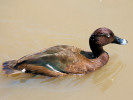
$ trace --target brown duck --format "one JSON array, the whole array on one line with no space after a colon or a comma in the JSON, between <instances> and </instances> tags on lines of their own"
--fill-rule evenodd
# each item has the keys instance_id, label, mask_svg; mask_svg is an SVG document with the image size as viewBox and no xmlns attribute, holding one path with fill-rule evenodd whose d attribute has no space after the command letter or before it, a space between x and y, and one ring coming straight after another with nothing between
<instances>
[{"instance_id":1,"label":"brown duck","mask_svg":"<svg viewBox=\"0 0 133 100\"><path fill-rule=\"evenodd\" d=\"M73 46L62 45L58 45L47 49L41 52L30 55L25 56L17 60L7 61L3 63L3 69L5 72L6 73L12 73L14 69L15 70L19 70L26 73L30 73L43 75L52 76L61 76L69 74L86 74L90 72L92 72L99 68L103 66L108 62L109 58L108 52L104 51L103 46L108 44L110 43L123 44L121 45L127 44L127 40L119 38L120 37L115 36L113 32L110 29L106 28L99 28L92 34L89 40L90 47L92 51L92 52L85 51Z\"/></svg>"}]
</instances>

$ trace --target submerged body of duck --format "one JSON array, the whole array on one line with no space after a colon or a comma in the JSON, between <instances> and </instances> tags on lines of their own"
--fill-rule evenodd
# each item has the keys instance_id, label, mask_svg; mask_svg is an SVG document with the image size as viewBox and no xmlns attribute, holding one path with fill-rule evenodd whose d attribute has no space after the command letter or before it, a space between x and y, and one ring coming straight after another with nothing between
<instances>
[{"instance_id":1,"label":"submerged body of duck","mask_svg":"<svg viewBox=\"0 0 133 100\"><path fill-rule=\"evenodd\" d=\"M25 56L17 60L8 61L3 63L3 71L4 69L6 73L11 72L14 70L21 70L22 72L29 73L45 75L50 76L61 76L69 74L84 74L95 71L97 69L100 67L104 66L108 61L109 57L108 53L103 50L103 46L110 43L123 44L127 44L127 42L125 39L121 39L115 36L113 32L110 29L106 28L99 28L92 34L89 41L92 52L88 52L75 47L74 46L60 45L49 48L41 52L30 55Z\"/></svg>"}]
</instances>

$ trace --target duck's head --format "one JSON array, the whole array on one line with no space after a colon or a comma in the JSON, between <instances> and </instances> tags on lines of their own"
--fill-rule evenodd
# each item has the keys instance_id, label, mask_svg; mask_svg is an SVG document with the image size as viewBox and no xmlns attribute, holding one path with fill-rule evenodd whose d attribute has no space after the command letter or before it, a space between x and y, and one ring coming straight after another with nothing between
<instances>
[{"instance_id":1,"label":"duck's head","mask_svg":"<svg viewBox=\"0 0 133 100\"><path fill-rule=\"evenodd\" d=\"M95 57L97 57L104 51L102 47L103 46L108 44L111 43L119 44L124 45L128 43L128 41L124 39L122 39L114 35L114 34L110 29L103 27L104 28L99 28L96 30L94 32L91 36L89 40L90 46L91 49Z\"/></svg>"},{"instance_id":2,"label":"duck's head","mask_svg":"<svg viewBox=\"0 0 133 100\"><path fill-rule=\"evenodd\" d=\"M124 39L122 39L114 35L114 34L110 29L103 27L104 28L99 28L96 30L94 32L91 36L89 41L91 46L92 44L95 45L99 46L103 46L110 43L114 43L122 45L124 45L128 43L128 41Z\"/></svg>"}]
</instances>

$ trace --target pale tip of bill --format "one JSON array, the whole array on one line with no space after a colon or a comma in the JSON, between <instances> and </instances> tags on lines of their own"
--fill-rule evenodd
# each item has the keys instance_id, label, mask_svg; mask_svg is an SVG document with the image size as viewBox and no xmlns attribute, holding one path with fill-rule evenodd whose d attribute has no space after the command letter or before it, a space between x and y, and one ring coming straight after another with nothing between
<instances>
[{"instance_id":1,"label":"pale tip of bill","mask_svg":"<svg viewBox=\"0 0 133 100\"><path fill-rule=\"evenodd\" d=\"M121 45L125 45L129 42L128 41L124 39L121 41Z\"/></svg>"}]
</instances>

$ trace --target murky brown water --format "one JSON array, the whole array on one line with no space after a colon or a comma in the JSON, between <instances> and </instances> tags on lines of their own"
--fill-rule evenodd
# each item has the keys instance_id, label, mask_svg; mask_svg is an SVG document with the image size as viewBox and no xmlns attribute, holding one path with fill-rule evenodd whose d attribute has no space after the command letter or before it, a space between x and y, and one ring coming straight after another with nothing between
<instances>
[{"instance_id":1,"label":"murky brown water","mask_svg":"<svg viewBox=\"0 0 133 100\"><path fill-rule=\"evenodd\" d=\"M57 78L42 77L38 76L35 77L31 75L27 74L21 74L9 76L4 75L0 67L0 100L43 100L41 99L48 100L98 100L133 100L133 72L132 55L132 51L133 47L131 43L133 43L133 35L132 31L133 23L133 0L21 0L23 1L15 0L0 0L0 64L6 60L17 59L27 54L31 54L52 46L60 44L63 44L76 46L86 50L90 50L88 42L89 37L93 31L99 27L107 27L113 30L115 34L129 41L128 45L123 46L115 45L109 45L104 47L109 54L110 58L108 64L95 72L84 76L69 76Z\"/></svg>"}]
</instances>

